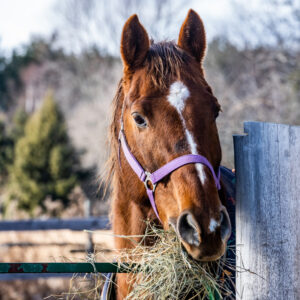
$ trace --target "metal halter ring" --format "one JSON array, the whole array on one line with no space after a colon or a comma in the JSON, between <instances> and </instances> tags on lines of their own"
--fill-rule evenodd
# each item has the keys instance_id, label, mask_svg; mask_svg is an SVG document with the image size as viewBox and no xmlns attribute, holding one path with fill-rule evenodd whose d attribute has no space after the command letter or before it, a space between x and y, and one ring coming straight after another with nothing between
<instances>
[{"instance_id":1,"label":"metal halter ring","mask_svg":"<svg viewBox=\"0 0 300 300\"><path fill-rule=\"evenodd\" d=\"M152 190L152 192L154 192L156 188L156 185L158 184L154 184L151 179L151 173L150 173L146 171L145 170L146 179L145 177L144 184L147 190ZM152 185L152 189L151 186L149 184L149 183Z\"/></svg>"}]
</instances>

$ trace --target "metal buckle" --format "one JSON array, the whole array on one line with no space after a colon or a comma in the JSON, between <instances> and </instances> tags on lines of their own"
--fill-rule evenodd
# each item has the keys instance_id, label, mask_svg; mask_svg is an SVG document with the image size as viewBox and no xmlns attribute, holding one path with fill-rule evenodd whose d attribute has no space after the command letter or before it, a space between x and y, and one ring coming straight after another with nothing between
<instances>
[{"instance_id":1,"label":"metal buckle","mask_svg":"<svg viewBox=\"0 0 300 300\"><path fill-rule=\"evenodd\" d=\"M146 177L144 181L144 186L145 184L146 189L150 190L152 190L152 192L154 193L157 184L154 184L152 181L150 175L151 177L151 173L150 173L147 171L145 171L145 173ZM152 189L151 188L151 186L149 186L149 182L151 183L152 187Z\"/></svg>"}]
</instances>

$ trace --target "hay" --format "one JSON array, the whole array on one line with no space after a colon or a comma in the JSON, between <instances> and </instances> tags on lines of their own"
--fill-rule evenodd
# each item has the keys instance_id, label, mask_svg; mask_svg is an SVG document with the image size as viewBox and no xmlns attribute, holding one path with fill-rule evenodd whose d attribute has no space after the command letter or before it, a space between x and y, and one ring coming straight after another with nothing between
<instances>
[{"instance_id":1,"label":"hay","mask_svg":"<svg viewBox=\"0 0 300 300\"><path fill-rule=\"evenodd\" d=\"M59 294L53 294L48 296L42 299L49 300L99 300L100 298L101 292L105 282L106 278L104 275L96 271L95 262L95 255L92 253L88 253L84 261L91 263L95 271L94 273L82 274L73 274L72 278L70 279L69 284L68 291L63 292ZM64 261L70 262L70 260L64 257Z\"/></svg>"},{"instance_id":2,"label":"hay","mask_svg":"<svg viewBox=\"0 0 300 300\"><path fill-rule=\"evenodd\" d=\"M90 273L83 276L76 274L73 275L69 282L69 286L68 291L63 292L59 294L53 294L48 296L42 299L53 300L99 300L100 298L101 291L103 287L105 281L105 277L99 273Z\"/></svg>"},{"instance_id":3,"label":"hay","mask_svg":"<svg viewBox=\"0 0 300 300\"><path fill-rule=\"evenodd\" d=\"M121 238L125 238L136 244L135 249L123 249L118 251L118 255L115 258L118 262L127 272L132 274L128 275L128 283L132 288L125 300L146 300L153 299L165 300L170 299L174 300L193 299L209 300L230 299L234 299L230 285L234 286L230 276L234 267L228 259L222 258L216 262L206 263L196 261L191 258L183 248L181 243L176 234L173 230L164 231L147 222L146 234L137 236L113 235ZM75 274L70 282L69 291L58 295L51 295L50 299L64 299L68 300L87 299L99 299L101 289L106 278L98 272L81 277ZM87 256L86 260L93 265L100 258L105 259L104 253L100 251L92 255ZM152 240L154 244L150 246L145 246L146 241ZM136 238L141 238L141 242L136 242ZM97 234L92 231L87 231L93 233Z\"/></svg>"},{"instance_id":4,"label":"hay","mask_svg":"<svg viewBox=\"0 0 300 300\"><path fill-rule=\"evenodd\" d=\"M118 259L119 263L126 262L128 270L136 274L132 276L128 276L128 283L133 287L126 300L159 299L207 299L211 300L218 299L222 299L225 294L227 299L231 299L231 292L228 286L230 271L228 271L231 267L228 261L223 258L216 262L206 263L196 261L191 258L183 248L176 234L173 230L166 231L157 228L148 223L146 233L134 249L126 250L120 252ZM155 237L155 244L151 246L145 246L145 239L151 237ZM228 277L226 281L224 277Z\"/></svg>"}]
</instances>

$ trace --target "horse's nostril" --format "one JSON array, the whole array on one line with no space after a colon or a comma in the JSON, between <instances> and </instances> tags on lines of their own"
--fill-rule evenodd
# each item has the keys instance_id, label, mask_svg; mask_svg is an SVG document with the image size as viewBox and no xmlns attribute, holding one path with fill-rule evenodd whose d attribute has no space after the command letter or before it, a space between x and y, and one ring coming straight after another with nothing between
<instances>
[{"instance_id":1,"label":"horse's nostril","mask_svg":"<svg viewBox=\"0 0 300 300\"><path fill-rule=\"evenodd\" d=\"M221 225L221 239L223 240L227 240L229 237L231 233L231 225L229 217L227 212L225 208L221 211L220 223Z\"/></svg>"},{"instance_id":2,"label":"horse's nostril","mask_svg":"<svg viewBox=\"0 0 300 300\"><path fill-rule=\"evenodd\" d=\"M200 244L200 230L193 216L189 213L184 213L179 217L177 225L178 231L181 238L186 242L191 245L195 246L199 246Z\"/></svg>"}]
</instances>

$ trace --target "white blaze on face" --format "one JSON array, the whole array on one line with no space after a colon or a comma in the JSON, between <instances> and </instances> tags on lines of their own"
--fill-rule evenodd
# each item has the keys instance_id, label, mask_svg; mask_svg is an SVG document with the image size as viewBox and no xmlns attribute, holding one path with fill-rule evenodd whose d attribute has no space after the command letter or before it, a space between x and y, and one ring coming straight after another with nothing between
<instances>
[{"instance_id":1,"label":"white blaze on face","mask_svg":"<svg viewBox=\"0 0 300 300\"><path fill-rule=\"evenodd\" d=\"M198 154L197 149L197 145L195 142L191 132L187 130L186 126L185 121L182 114L185 107L186 100L190 97L190 93L187 87L180 81L177 81L171 84L169 94L167 98L170 104L175 107L178 112L182 122L183 127L185 131L187 141L190 146L191 153L196 155ZM195 164L198 174L200 181L204 184L206 177L204 170L204 168L202 164Z\"/></svg>"},{"instance_id":2,"label":"white blaze on face","mask_svg":"<svg viewBox=\"0 0 300 300\"><path fill-rule=\"evenodd\" d=\"M209 229L211 233L215 231L216 228L220 225L216 220L212 218L210 221L209 228Z\"/></svg>"}]
</instances>

